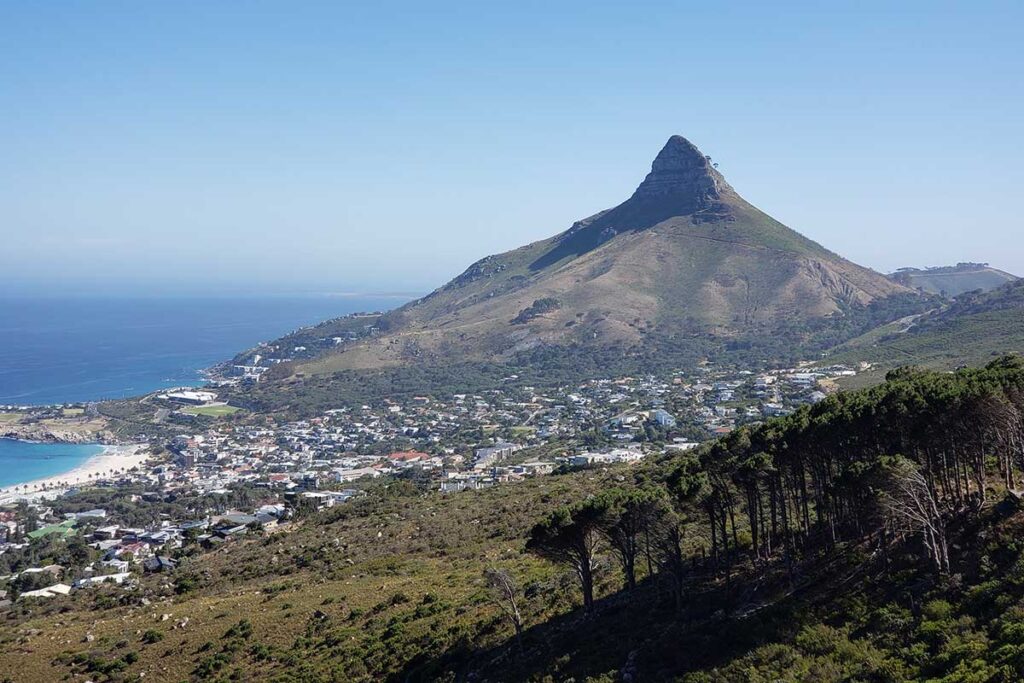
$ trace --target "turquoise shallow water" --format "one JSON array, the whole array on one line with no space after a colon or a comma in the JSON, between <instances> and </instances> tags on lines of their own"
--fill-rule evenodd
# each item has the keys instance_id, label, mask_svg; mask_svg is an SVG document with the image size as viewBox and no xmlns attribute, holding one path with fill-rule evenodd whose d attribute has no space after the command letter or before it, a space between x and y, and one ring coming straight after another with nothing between
<instances>
[{"instance_id":1,"label":"turquoise shallow water","mask_svg":"<svg viewBox=\"0 0 1024 683\"><path fill-rule=\"evenodd\" d=\"M37 479L56 475L74 469L91 457L102 452L103 446L89 444L85 445L73 444L50 444L32 443L9 439L0 438L0 489Z\"/></svg>"}]
</instances>

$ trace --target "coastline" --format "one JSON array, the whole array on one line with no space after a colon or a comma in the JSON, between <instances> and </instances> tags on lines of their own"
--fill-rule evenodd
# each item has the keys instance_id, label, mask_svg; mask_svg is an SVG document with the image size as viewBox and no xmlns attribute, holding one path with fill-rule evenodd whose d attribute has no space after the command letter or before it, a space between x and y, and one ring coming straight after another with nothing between
<instances>
[{"instance_id":1,"label":"coastline","mask_svg":"<svg viewBox=\"0 0 1024 683\"><path fill-rule=\"evenodd\" d=\"M105 444L115 439L108 429L105 420L93 418L71 418L62 420L47 420L40 422L23 423L18 421L0 425L0 437L31 443L90 445L88 444Z\"/></svg>"},{"instance_id":2,"label":"coastline","mask_svg":"<svg viewBox=\"0 0 1024 683\"><path fill-rule=\"evenodd\" d=\"M133 444L129 445L104 445L103 450L72 469L62 473L17 484L0 489L0 506L23 500L37 500L57 498L72 488L105 477L113 475L121 470L130 470L135 467L141 467L151 457L146 444Z\"/></svg>"}]
</instances>

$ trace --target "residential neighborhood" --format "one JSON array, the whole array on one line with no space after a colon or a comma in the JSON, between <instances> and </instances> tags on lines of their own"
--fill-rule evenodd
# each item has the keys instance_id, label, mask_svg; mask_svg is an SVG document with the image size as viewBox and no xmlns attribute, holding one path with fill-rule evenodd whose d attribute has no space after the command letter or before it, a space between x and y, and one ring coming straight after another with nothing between
<instances>
[{"instance_id":1,"label":"residential neighborhood","mask_svg":"<svg viewBox=\"0 0 1024 683\"><path fill-rule=\"evenodd\" d=\"M108 584L130 590L144 574L174 575L192 552L207 552L252 534L284 533L297 517L353 502L379 481L406 480L425 490L450 495L575 469L637 464L652 454L685 451L739 426L790 413L800 405L823 401L836 379L856 373L842 366L811 369L802 367L759 373L704 365L689 373L593 380L546 390L514 382L479 394L457 393L447 397L417 396L333 409L310 419L288 421L252 416L219 400L217 388L168 390L147 398L156 415L181 431L174 437L150 440L152 455L144 466L53 495L25 487L20 499L0 511L0 572L1 608L24 600L47 600ZM32 544L63 542L89 562L29 567ZM104 490L121 496L117 507L131 507L133 516L100 507L83 508L75 501ZM4 410L52 415L54 409L8 406Z\"/></svg>"}]
</instances>

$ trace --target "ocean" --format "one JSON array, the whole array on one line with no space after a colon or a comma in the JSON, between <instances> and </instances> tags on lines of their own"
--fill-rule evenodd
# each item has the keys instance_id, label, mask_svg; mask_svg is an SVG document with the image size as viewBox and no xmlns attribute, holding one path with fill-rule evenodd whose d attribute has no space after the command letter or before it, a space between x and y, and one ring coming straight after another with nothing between
<instances>
[{"instance_id":1,"label":"ocean","mask_svg":"<svg viewBox=\"0 0 1024 683\"><path fill-rule=\"evenodd\" d=\"M53 476L76 468L87 460L103 451L103 447L98 445L29 443L15 440L0 438L0 488Z\"/></svg>"},{"instance_id":2,"label":"ocean","mask_svg":"<svg viewBox=\"0 0 1024 683\"><path fill-rule=\"evenodd\" d=\"M382 296L310 296L302 297L102 299L76 298L0 298L0 405L42 405L132 396L171 386L197 385L202 382L200 371L262 341L274 339L297 328L353 312L390 309L405 302L406 298ZM69 471L101 451L101 446L36 444L0 438L0 488Z\"/></svg>"},{"instance_id":3,"label":"ocean","mask_svg":"<svg viewBox=\"0 0 1024 683\"><path fill-rule=\"evenodd\" d=\"M0 404L39 405L124 397L173 386L194 385L201 381L200 371L262 341L271 340L302 326L353 312L389 309L406 302L405 298L378 296L309 296L303 297L102 299L0 298Z\"/></svg>"}]
</instances>

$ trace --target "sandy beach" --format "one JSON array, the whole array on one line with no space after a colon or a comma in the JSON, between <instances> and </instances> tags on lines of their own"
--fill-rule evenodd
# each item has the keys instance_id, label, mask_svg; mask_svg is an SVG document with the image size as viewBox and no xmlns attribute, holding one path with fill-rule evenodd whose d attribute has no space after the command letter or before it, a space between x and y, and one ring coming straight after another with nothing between
<instances>
[{"instance_id":1,"label":"sandy beach","mask_svg":"<svg viewBox=\"0 0 1024 683\"><path fill-rule=\"evenodd\" d=\"M0 489L0 505L24 499L34 499L51 498L61 495L70 488L102 478L113 476L122 470L126 471L144 464L150 456L146 444L135 444L120 446L105 446L102 452L92 457L72 470L49 477L38 479L14 486Z\"/></svg>"}]
</instances>

